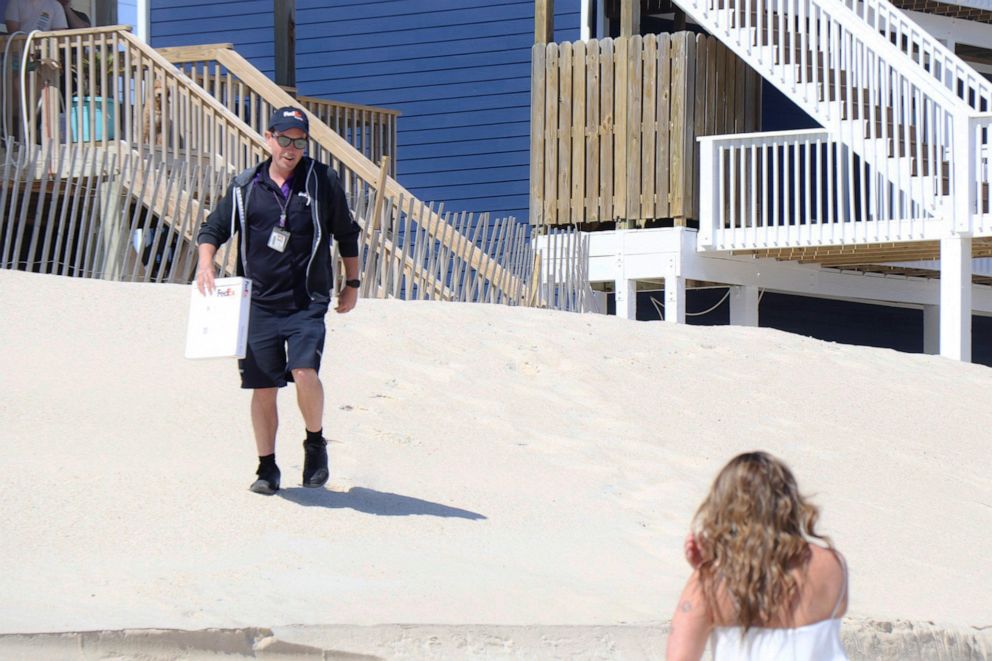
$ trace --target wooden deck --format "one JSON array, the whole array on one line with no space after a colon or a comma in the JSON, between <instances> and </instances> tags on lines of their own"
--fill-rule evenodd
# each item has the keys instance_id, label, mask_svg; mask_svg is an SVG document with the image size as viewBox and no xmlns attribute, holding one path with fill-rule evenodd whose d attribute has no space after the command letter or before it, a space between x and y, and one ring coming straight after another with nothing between
<instances>
[{"instance_id":1,"label":"wooden deck","mask_svg":"<svg viewBox=\"0 0 992 661\"><path fill-rule=\"evenodd\" d=\"M786 248L765 250L735 251L735 255L746 254L761 258L771 258L787 261L796 261L804 263L816 263L826 266L847 268L875 266L898 262L934 260L941 258L939 241L922 241L916 242L877 244L869 244ZM973 258L992 257L992 237L975 237L972 243ZM887 267L884 272L897 272L899 267Z\"/></svg>"}]
</instances>

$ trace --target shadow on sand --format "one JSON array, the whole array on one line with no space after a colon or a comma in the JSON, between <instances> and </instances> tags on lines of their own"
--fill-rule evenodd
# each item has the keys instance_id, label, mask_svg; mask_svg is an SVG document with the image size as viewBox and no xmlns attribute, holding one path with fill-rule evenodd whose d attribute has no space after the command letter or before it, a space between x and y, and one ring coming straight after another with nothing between
<instances>
[{"instance_id":1,"label":"shadow on sand","mask_svg":"<svg viewBox=\"0 0 992 661\"><path fill-rule=\"evenodd\" d=\"M287 500L303 506L312 507L321 507L334 509L349 508L357 511L380 516L402 516L419 515L461 518L473 520L485 520L485 515L428 501L392 493L388 493L360 487L353 487L346 492L337 492L324 489L313 489L301 487L292 487L279 490L276 494Z\"/></svg>"}]
</instances>

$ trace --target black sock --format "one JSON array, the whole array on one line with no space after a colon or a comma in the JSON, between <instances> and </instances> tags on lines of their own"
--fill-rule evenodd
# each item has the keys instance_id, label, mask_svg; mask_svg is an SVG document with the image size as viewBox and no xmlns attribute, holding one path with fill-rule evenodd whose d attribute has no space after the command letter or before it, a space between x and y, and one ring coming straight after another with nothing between
<instances>
[{"instance_id":1,"label":"black sock","mask_svg":"<svg viewBox=\"0 0 992 661\"><path fill-rule=\"evenodd\" d=\"M275 467L275 454L273 453L268 455L263 456L259 456L259 463L260 467Z\"/></svg>"},{"instance_id":2,"label":"black sock","mask_svg":"<svg viewBox=\"0 0 992 661\"><path fill-rule=\"evenodd\" d=\"M318 444L323 442L322 429L316 432L306 431L307 437L306 442L313 444Z\"/></svg>"}]
</instances>

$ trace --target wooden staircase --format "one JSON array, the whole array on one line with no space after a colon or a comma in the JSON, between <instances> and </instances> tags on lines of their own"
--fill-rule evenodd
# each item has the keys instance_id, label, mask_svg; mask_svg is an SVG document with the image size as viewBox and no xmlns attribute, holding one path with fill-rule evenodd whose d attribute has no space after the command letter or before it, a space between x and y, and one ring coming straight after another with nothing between
<instances>
[{"instance_id":1,"label":"wooden staircase","mask_svg":"<svg viewBox=\"0 0 992 661\"><path fill-rule=\"evenodd\" d=\"M40 103L27 105L24 117L8 94L3 105L8 150L0 218L0 267L141 281L189 282L195 265L195 237L212 204L225 190L232 175L268 157L261 133L272 108L299 103L226 45L157 52L133 36L126 28L118 26L11 37L9 63L25 55L31 66L20 89ZM376 163L321 120L336 121L323 103L310 99L311 143L310 154L338 169L363 230L363 295L541 305L552 299L581 300L584 283L542 279L525 227L513 219L495 220L445 213L442 207L420 201L391 176L395 166L388 157ZM34 183L39 175L47 180L67 176L86 183L92 203L82 209L49 199L53 186ZM229 245L216 256L219 272L233 273L235 256ZM90 99L88 107L66 109L64 100L84 91ZM72 225L51 220L57 209L72 208ZM376 145L349 128L348 133L374 156ZM198 75L193 68L198 60L210 68L211 76ZM73 253L71 269L56 266L67 253ZM562 287L570 288L570 296L557 296Z\"/></svg>"}]
</instances>

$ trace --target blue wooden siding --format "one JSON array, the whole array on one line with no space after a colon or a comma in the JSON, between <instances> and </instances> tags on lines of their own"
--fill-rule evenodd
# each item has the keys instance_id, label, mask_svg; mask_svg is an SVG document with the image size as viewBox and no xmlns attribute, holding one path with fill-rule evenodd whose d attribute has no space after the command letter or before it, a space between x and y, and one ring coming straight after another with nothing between
<instances>
[{"instance_id":1,"label":"blue wooden siding","mask_svg":"<svg viewBox=\"0 0 992 661\"><path fill-rule=\"evenodd\" d=\"M301 94L400 109L398 174L400 182L423 200L444 201L447 210L485 212L526 220L529 185L530 50L534 31L534 0L386 0L297 0L297 82ZM556 40L579 39L580 9L578 0L556 1Z\"/></svg>"},{"instance_id":2,"label":"blue wooden siding","mask_svg":"<svg viewBox=\"0 0 992 661\"><path fill-rule=\"evenodd\" d=\"M154 47L163 47L217 43L233 43L238 52L269 77L274 77L273 0L214 0L206 4L200 0L151 0L149 42Z\"/></svg>"}]
</instances>

